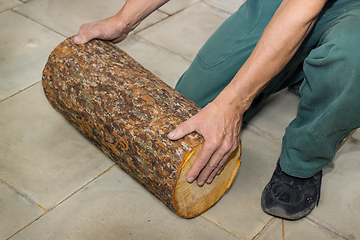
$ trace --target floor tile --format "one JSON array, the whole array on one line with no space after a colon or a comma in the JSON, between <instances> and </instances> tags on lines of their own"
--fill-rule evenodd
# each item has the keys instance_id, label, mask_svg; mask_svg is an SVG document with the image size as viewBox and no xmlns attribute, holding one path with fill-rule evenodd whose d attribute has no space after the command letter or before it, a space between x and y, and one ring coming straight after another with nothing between
<instances>
[{"instance_id":1,"label":"floor tile","mask_svg":"<svg viewBox=\"0 0 360 240\"><path fill-rule=\"evenodd\" d=\"M46 212L10 187L6 184L0 180L0 223L0 239L5 239L11 236L24 227Z\"/></svg>"},{"instance_id":2,"label":"floor tile","mask_svg":"<svg viewBox=\"0 0 360 240\"><path fill-rule=\"evenodd\" d=\"M14 7L22 4L22 2L18 0L0 0L0 12L1 12Z\"/></svg>"},{"instance_id":3,"label":"floor tile","mask_svg":"<svg viewBox=\"0 0 360 240\"><path fill-rule=\"evenodd\" d=\"M353 135L352 134L352 138L358 141L360 141L360 129L357 129Z\"/></svg>"},{"instance_id":4,"label":"floor tile","mask_svg":"<svg viewBox=\"0 0 360 240\"><path fill-rule=\"evenodd\" d=\"M76 34L82 24L99 20L109 17L117 13L125 3L125 0L106 0L102 1L92 0L36 0L28 3L17 8L15 10L36 21L68 37ZM156 11L140 24L136 30L138 31L168 16L169 15Z\"/></svg>"},{"instance_id":5,"label":"floor tile","mask_svg":"<svg viewBox=\"0 0 360 240\"><path fill-rule=\"evenodd\" d=\"M154 74L169 85L175 87L176 82L183 73L190 65L191 62L154 44L143 39L133 34L122 42L117 45L126 52L137 61Z\"/></svg>"},{"instance_id":6,"label":"floor tile","mask_svg":"<svg viewBox=\"0 0 360 240\"><path fill-rule=\"evenodd\" d=\"M203 215L211 221L233 233L241 239L251 239L273 218L263 212L260 205L260 201L262 190L270 179L275 167L280 150L280 144L276 141L268 137L255 132L250 128L244 128L241 133L242 149L241 165L237 176L231 188L218 203Z\"/></svg>"},{"instance_id":7,"label":"floor tile","mask_svg":"<svg viewBox=\"0 0 360 240\"><path fill-rule=\"evenodd\" d=\"M168 15L160 11L156 11L154 12L141 22L139 26L132 32L130 34L138 32L154 24L155 24L160 21L168 17Z\"/></svg>"},{"instance_id":8,"label":"floor tile","mask_svg":"<svg viewBox=\"0 0 360 240\"><path fill-rule=\"evenodd\" d=\"M0 14L0 27L1 31L0 46L1 51L0 58L0 80L0 100L4 99L17 92L41 80L41 73L49 54L56 45L63 40L63 37L20 15L11 11L7 11Z\"/></svg>"},{"instance_id":9,"label":"floor tile","mask_svg":"<svg viewBox=\"0 0 360 240\"><path fill-rule=\"evenodd\" d=\"M120 239L124 240L129 239L177 239L181 240L186 239L197 239L201 240L216 239L237 239L236 237L225 231L201 217L198 217L190 220L179 217L167 208L164 204L116 166L114 166L111 170L50 212L14 237L13 240L26 239L35 239L39 240L44 239L60 240L65 239L89 240L94 239Z\"/></svg>"},{"instance_id":10,"label":"floor tile","mask_svg":"<svg viewBox=\"0 0 360 240\"><path fill-rule=\"evenodd\" d=\"M285 221L284 224L285 239L288 240L295 240L312 239L316 238L316 240L338 240L342 239L342 238L329 231L318 225L313 222L306 219L301 219L303 220L295 221Z\"/></svg>"},{"instance_id":11,"label":"floor tile","mask_svg":"<svg viewBox=\"0 0 360 240\"><path fill-rule=\"evenodd\" d=\"M1 161L0 174L1 178L26 196L46 209L50 209L111 166L113 162L79 133L59 114L51 108L44 95L41 84L37 85L1 103L0 108L1 116L0 121Z\"/></svg>"},{"instance_id":12,"label":"floor tile","mask_svg":"<svg viewBox=\"0 0 360 240\"><path fill-rule=\"evenodd\" d=\"M319 207L314 209L314 210L309 217L314 221L337 233L347 239L357 239L360 235L360 215L359 217L360 209L360 184L360 173L359 175L360 163L359 159L360 153L360 142L355 140L349 139L338 152L334 160L324 170L324 175L322 183L322 189Z\"/></svg>"},{"instance_id":13,"label":"floor tile","mask_svg":"<svg viewBox=\"0 0 360 240\"><path fill-rule=\"evenodd\" d=\"M292 240L302 240L306 239L327 240L341 240L342 238L333 233L332 233L321 227L311 221L304 219L297 221L284 221L284 222L280 219L275 219L265 230L256 240L277 240L281 239Z\"/></svg>"},{"instance_id":14,"label":"floor tile","mask_svg":"<svg viewBox=\"0 0 360 240\"><path fill-rule=\"evenodd\" d=\"M0 40L0 102L0 122L0 234L0 239L5 239L27 226L11 239L111 239L240 239L273 240L284 239L288 240L309 239L325 240L332 239L359 239L360 187L359 183L360 129L355 133L338 152L334 161L325 168L320 203L307 218L297 221L283 221L263 213L260 204L260 197L263 188L270 178L281 149L280 142L286 127L295 116L299 99L286 90L275 95L267 100L256 115L245 126L241 136L243 143L242 165L232 187L216 205L199 217L188 220L179 217L168 209L165 205L117 167L114 163L73 128L56 112L52 109L44 96L40 82L42 69L51 50L67 36L75 35L82 24L106 18L118 12L126 0L0 0L0 28L2 34ZM128 38L118 45L153 73L172 86L186 69L202 45L224 20L237 10L244 0L173 0L145 19Z\"/></svg>"},{"instance_id":15,"label":"floor tile","mask_svg":"<svg viewBox=\"0 0 360 240\"><path fill-rule=\"evenodd\" d=\"M254 239L257 240L284 240L284 236L283 229L282 220L277 218L273 218L270 224Z\"/></svg>"},{"instance_id":16,"label":"floor tile","mask_svg":"<svg viewBox=\"0 0 360 240\"><path fill-rule=\"evenodd\" d=\"M300 98L285 89L285 90L273 95L266 100L258 110L256 114L246 121L251 125L255 127L279 140L281 140L285 132L286 128L292 120L296 117L297 111L297 106Z\"/></svg>"},{"instance_id":17,"label":"floor tile","mask_svg":"<svg viewBox=\"0 0 360 240\"><path fill-rule=\"evenodd\" d=\"M196 3L200 1L201 0L183 0L179 1L170 1L168 2L159 9L160 10L168 14L172 15L182 10L187 7L191 6L191 5Z\"/></svg>"},{"instance_id":18,"label":"floor tile","mask_svg":"<svg viewBox=\"0 0 360 240\"><path fill-rule=\"evenodd\" d=\"M197 52L205 42L229 15L229 14L215 8L209 6L203 3L198 3L170 17L138 33L140 36L192 61L195 56Z\"/></svg>"},{"instance_id":19,"label":"floor tile","mask_svg":"<svg viewBox=\"0 0 360 240\"><path fill-rule=\"evenodd\" d=\"M246 1L244 0L229 0L225 1L221 0L204 0L204 2L218 8L228 12L231 13L233 13L238 10L238 8Z\"/></svg>"},{"instance_id":20,"label":"floor tile","mask_svg":"<svg viewBox=\"0 0 360 240\"><path fill-rule=\"evenodd\" d=\"M18 0L0 0L0 12L2 12L14 7L18 6L22 4L22 2Z\"/></svg>"}]
</instances>

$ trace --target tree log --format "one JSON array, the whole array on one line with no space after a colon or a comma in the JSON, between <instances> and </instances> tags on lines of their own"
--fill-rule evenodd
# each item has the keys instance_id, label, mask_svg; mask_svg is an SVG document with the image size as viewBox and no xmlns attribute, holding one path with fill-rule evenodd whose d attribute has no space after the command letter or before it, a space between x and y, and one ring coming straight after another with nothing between
<instances>
[{"instance_id":1,"label":"tree log","mask_svg":"<svg viewBox=\"0 0 360 240\"><path fill-rule=\"evenodd\" d=\"M201 108L166 84L138 63L123 51L110 42L95 40L83 45L75 45L70 37L56 47L50 55L43 72L42 82L46 97L52 106L77 129L131 176L162 201L173 211L182 217L191 218L199 215L214 205L229 188L232 183L240 165L241 145L234 151L221 174L217 175L212 183L199 187L196 182L188 183L185 177L203 144L203 137L196 133L189 134L180 140L172 141L167 138L167 134L178 125L196 114Z\"/></svg>"}]
</instances>

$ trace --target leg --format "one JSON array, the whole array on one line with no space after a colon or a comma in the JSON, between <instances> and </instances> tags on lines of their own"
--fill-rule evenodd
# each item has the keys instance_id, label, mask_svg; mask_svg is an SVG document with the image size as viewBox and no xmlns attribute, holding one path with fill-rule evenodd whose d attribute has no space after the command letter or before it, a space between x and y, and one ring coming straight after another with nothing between
<instances>
[{"instance_id":1,"label":"leg","mask_svg":"<svg viewBox=\"0 0 360 240\"><path fill-rule=\"evenodd\" d=\"M346 18L342 17L334 26L326 32L320 40L320 46L313 50L306 59L304 63L305 81L301 89L302 98L299 104L297 118L287 127L283 142L282 153L280 159L280 165L285 172L293 176L304 178L310 177L324 168L327 164L331 162L335 155L337 146L347 135L360 126L360 53L358 50L358 45L360 41L360 34L358 30L360 26L360 10L353 10L348 13Z\"/></svg>"},{"instance_id":2,"label":"leg","mask_svg":"<svg viewBox=\"0 0 360 240\"><path fill-rule=\"evenodd\" d=\"M217 95L221 92L232 79L247 59L253 50L263 31L282 1L277 0L249 0L241 6L238 11L228 18L208 40L199 52L189 68L180 78L175 88L178 91L201 107L203 107L215 99ZM267 86L256 98L249 109L245 114L243 118L245 120L255 113L262 102L274 93L300 81L304 77L302 69L302 64L305 58L317 42L307 39L290 62Z\"/></svg>"},{"instance_id":3,"label":"leg","mask_svg":"<svg viewBox=\"0 0 360 240\"><path fill-rule=\"evenodd\" d=\"M319 40L319 45L309 55L305 60L304 65L305 78L300 90L302 98L299 104L297 118L289 124L283 139L282 152L274 174L268 185L264 189L261 203L264 211L273 215L289 219L299 219L309 214L314 207L319 198L321 181L321 170L334 158L338 144L354 129L360 127L360 84L360 54L357 49L360 38L358 30L360 26L360 9L355 9L345 13L331 23Z\"/></svg>"},{"instance_id":4,"label":"leg","mask_svg":"<svg viewBox=\"0 0 360 240\"><path fill-rule=\"evenodd\" d=\"M253 50L263 31L282 0L249 0L241 6L238 11L228 18L208 40L199 52L189 68L180 79L175 88L181 93L201 107L203 107L214 99L232 79L247 59Z\"/></svg>"}]
</instances>

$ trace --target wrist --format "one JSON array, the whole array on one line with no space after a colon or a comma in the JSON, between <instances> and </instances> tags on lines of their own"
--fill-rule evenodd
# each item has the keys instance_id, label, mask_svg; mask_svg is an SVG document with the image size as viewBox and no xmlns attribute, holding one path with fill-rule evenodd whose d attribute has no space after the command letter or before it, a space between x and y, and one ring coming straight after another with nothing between
<instances>
[{"instance_id":1,"label":"wrist","mask_svg":"<svg viewBox=\"0 0 360 240\"><path fill-rule=\"evenodd\" d=\"M221 106L221 108L225 108L232 109L232 111L240 113L241 115L245 113L251 105L253 99L244 94L240 91L232 86L231 82L226 88L224 88L222 92L215 98L214 103L217 105Z\"/></svg>"},{"instance_id":2,"label":"wrist","mask_svg":"<svg viewBox=\"0 0 360 240\"><path fill-rule=\"evenodd\" d=\"M124 29L131 31L135 29L145 18L157 9L168 1L169 0L127 0L125 4L122 8L115 16L117 20L119 25Z\"/></svg>"},{"instance_id":3,"label":"wrist","mask_svg":"<svg viewBox=\"0 0 360 240\"><path fill-rule=\"evenodd\" d=\"M126 11L124 11L124 6L118 13L112 17L113 19L114 24L118 30L129 32L135 29L138 24L136 24L136 20L133 19L135 18Z\"/></svg>"}]
</instances>

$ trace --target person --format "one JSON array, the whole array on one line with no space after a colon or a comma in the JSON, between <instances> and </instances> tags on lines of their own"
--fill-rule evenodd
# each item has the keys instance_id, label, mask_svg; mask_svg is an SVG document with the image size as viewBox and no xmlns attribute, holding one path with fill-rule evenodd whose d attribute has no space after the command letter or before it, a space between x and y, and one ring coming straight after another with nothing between
<instances>
[{"instance_id":1,"label":"person","mask_svg":"<svg viewBox=\"0 0 360 240\"><path fill-rule=\"evenodd\" d=\"M357 47L360 42L360 1L350 0L248 0L217 29L200 50L189 68L181 77L175 87L178 91L202 107L199 113L181 124L168 134L169 139L175 140L195 131L203 135L205 142L202 149L187 176L189 182L196 181L199 186L212 181L216 174L220 173L230 154L238 145L242 121L253 115L261 103L272 94L303 80L300 90L301 97L296 118L287 126L282 143L282 150L272 177L264 189L261 198L261 207L267 213L281 218L293 220L303 218L311 212L319 200L322 174L322 169L334 158L337 147L350 132L360 126L360 52ZM168 0L128 0L117 14L109 18L91 23L83 24L73 42L81 44L95 38L111 40L115 43L122 41L141 21L158 8Z\"/></svg>"}]
</instances>

